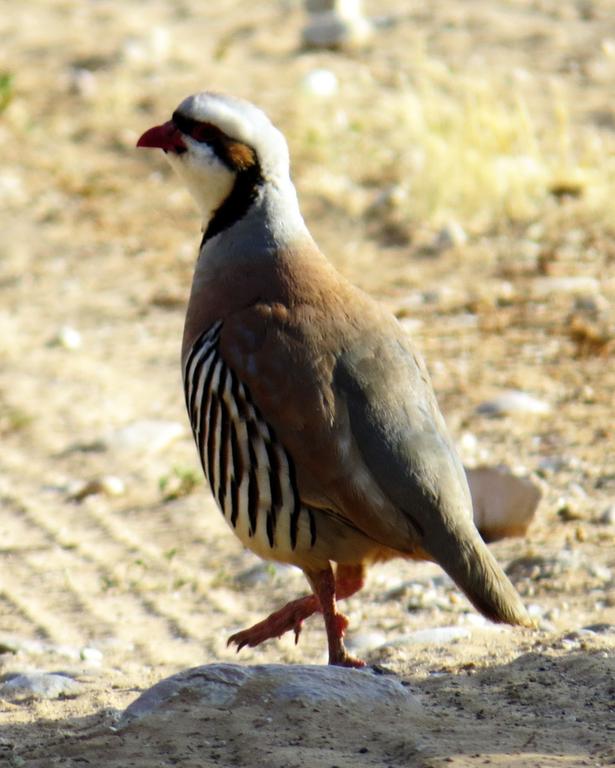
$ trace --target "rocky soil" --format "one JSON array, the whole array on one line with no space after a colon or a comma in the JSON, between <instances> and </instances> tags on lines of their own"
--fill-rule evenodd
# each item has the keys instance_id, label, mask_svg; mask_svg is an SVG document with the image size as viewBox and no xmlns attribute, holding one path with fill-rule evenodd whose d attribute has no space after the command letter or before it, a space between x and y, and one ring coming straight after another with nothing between
<instances>
[{"instance_id":1,"label":"rocky soil","mask_svg":"<svg viewBox=\"0 0 615 768\"><path fill-rule=\"evenodd\" d=\"M0 230L0 764L10 766L403 766L601 766L615 764L615 365L615 248L613 236L615 189L615 20L609 0L365 3L375 29L363 48L337 51L301 49L304 13L299 2L73 2L33 0L7 8L0 19ZM246 96L265 107L289 138L295 178L310 229L339 269L390 306L424 350L445 415L467 466L504 464L538 484L543 498L527 535L492 545L538 622L536 631L494 627L481 620L436 565L398 562L372 569L365 590L345 603L350 622L349 645L369 662L355 688L323 665L325 638L318 616L308 622L297 646L289 636L235 656L225 638L307 589L300 572L259 562L229 533L201 480L182 402L178 357L184 306L199 235L198 215L159 157L133 149L140 132L167 117L183 96L205 87ZM125 708L161 679L202 664L205 690L191 688L140 720L121 719ZM253 686L221 701L211 693L212 664L237 662ZM275 693L284 681L297 684L290 700ZM280 684L268 665L288 665ZM311 685L331 693L314 703Z\"/></svg>"}]
</instances>

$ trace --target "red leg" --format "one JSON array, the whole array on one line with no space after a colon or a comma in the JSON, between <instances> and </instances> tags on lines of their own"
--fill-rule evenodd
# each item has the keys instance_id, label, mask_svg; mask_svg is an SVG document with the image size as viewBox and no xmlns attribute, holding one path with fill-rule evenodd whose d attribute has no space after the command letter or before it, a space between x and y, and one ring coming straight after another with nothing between
<instances>
[{"instance_id":1,"label":"red leg","mask_svg":"<svg viewBox=\"0 0 615 768\"><path fill-rule=\"evenodd\" d=\"M288 631L293 630L295 634L295 644L298 641L303 622L317 611L323 612L319 594L312 594L292 601L260 622L247 629L234 634L227 640L227 645L237 644L237 651L246 646L254 647L271 638L280 637ZM343 599L353 594L363 586L364 574L363 566L340 565L337 569L333 599ZM337 620L339 625L336 630L339 644L348 621L341 614L337 614ZM313 580L308 575L308 579L314 588ZM328 572L333 575L329 566ZM315 579L321 575L317 573Z\"/></svg>"},{"instance_id":2,"label":"red leg","mask_svg":"<svg viewBox=\"0 0 615 768\"><path fill-rule=\"evenodd\" d=\"M364 586L365 569L363 565L338 565L335 578L335 596L337 600L344 599L354 594Z\"/></svg>"},{"instance_id":3,"label":"red leg","mask_svg":"<svg viewBox=\"0 0 615 768\"><path fill-rule=\"evenodd\" d=\"M366 666L363 661L348 654L343 643L343 636L348 624L347 618L337 610L336 599L336 582L330 565L327 569L313 573L305 573L312 587L319 600L324 619L328 642L329 652L329 664L338 666L357 667ZM348 595L357 590L356 579L349 579L346 588L352 590ZM362 576L359 581L362 583Z\"/></svg>"},{"instance_id":4,"label":"red leg","mask_svg":"<svg viewBox=\"0 0 615 768\"><path fill-rule=\"evenodd\" d=\"M293 630L295 634L295 642L297 644L302 627L303 621L319 609L319 604L315 595L309 595L292 601L260 622L247 629L234 634L227 640L227 646L235 642L238 651L245 646L254 647L268 639L281 636L288 631Z\"/></svg>"}]
</instances>

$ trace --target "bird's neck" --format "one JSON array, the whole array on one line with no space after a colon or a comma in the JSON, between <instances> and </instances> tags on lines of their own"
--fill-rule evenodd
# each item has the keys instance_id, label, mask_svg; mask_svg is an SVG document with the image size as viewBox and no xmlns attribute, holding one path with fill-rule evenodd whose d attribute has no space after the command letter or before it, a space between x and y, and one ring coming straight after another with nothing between
<instances>
[{"instance_id":1,"label":"bird's neck","mask_svg":"<svg viewBox=\"0 0 615 768\"><path fill-rule=\"evenodd\" d=\"M258 302L285 302L289 283L295 281L304 268L304 262L325 261L314 242L301 216L294 187L288 180L277 184L266 182L260 188L243 215L221 230L212 232L213 217L207 223L196 266L188 309L184 339L184 350L189 347L193 339L213 323Z\"/></svg>"}]
</instances>

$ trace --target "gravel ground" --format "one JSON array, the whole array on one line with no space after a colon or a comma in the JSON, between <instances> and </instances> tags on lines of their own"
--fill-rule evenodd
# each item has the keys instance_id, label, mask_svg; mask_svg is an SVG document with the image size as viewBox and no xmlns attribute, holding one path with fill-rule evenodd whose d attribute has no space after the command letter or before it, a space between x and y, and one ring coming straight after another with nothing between
<instances>
[{"instance_id":1,"label":"gravel ground","mask_svg":"<svg viewBox=\"0 0 615 768\"><path fill-rule=\"evenodd\" d=\"M570 766L615 764L615 453L613 449L615 250L613 235L615 188L615 20L609 2L491 2L365 3L378 25L364 50L302 52L299 42L305 18L298 2L252 4L234 1L50 3L34 0L3 13L0 61L0 227L0 664L0 764L10 765L271 765ZM288 136L304 213L316 238L341 271L392 307L424 350L442 407L467 465L505 464L540 485L543 499L527 536L493 545L539 624L537 631L496 628L481 621L437 566L400 562L373 569L363 592L345 603L351 626L349 646L408 685L423 706L423 716L390 725L362 752L371 717L339 711L316 752L303 752L295 721L279 716L276 745L250 763L253 721L234 723L233 737L212 742L170 720L155 744L144 731L119 737L112 729L119 712L154 682L181 669L213 662L322 664L325 636L318 618L309 621L297 647L287 636L235 657L225 638L306 590L301 573L261 563L230 535L201 480L183 409L178 361L181 327L199 229L196 212L159 157L133 150L139 132L167 117L183 96L207 87L244 95L265 107ZM490 413L483 406L513 389L539 400L539 412ZM38 681L38 693L10 684L17 674L60 673L65 680ZM311 743L322 720L304 717L299 734ZM319 93L319 68L335 75L333 95Z\"/></svg>"}]
</instances>

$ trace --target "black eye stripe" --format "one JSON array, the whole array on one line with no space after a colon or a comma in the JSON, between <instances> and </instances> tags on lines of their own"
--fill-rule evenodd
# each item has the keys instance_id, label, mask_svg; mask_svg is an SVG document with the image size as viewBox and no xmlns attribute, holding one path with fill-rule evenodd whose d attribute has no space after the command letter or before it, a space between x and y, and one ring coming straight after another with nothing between
<instances>
[{"instance_id":1,"label":"black eye stripe","mask_svg":"<svg viewBox=\"0 0 615 768\"><path fill-rule=\"evenodd\" d=\"M222 131L212 124L195 120L175 112L172 117L172 121L180 131L197 141L210 144L213 146L218 143L223 144L228 141L228 137Z\"/></svg>"},{"instance_id":2,"label":"black eye stripe","mask_svg":"<svg viewBox=\"0 0 615 768\"><path fill-rule=\"evenodd\" d=\"M256 163L256 157L254 151L249 147L241 142L234 140L213 124L192 119L176 111L172 116L172 122L184 134L201 143L207 144L214 152L220 161L226 165L229 169L235 172L242 171Z\"/></svg>"}]
</instances>

